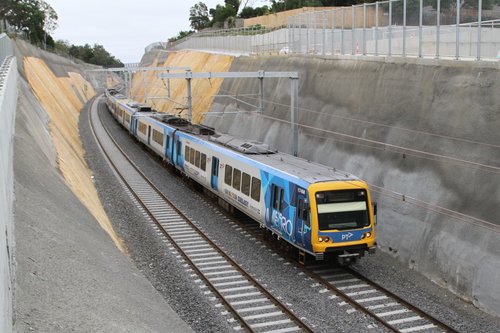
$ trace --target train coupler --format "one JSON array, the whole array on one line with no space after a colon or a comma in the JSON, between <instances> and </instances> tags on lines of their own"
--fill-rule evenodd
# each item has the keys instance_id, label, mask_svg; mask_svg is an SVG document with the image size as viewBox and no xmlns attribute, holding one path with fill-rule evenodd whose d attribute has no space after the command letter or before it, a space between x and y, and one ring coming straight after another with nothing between
<instances>
[{"instance_id":1,"label":"train coupler","mask_svg":"<svg viewBox=\"0 0 500 333\"><path fill-rule=\"evenodd\" d=\"M337 256L337 258L338 262L342 265L347 265L354 264L360 257L359 253L344 253L346 254L341 254Z\"/></svg>"}]
</instances>

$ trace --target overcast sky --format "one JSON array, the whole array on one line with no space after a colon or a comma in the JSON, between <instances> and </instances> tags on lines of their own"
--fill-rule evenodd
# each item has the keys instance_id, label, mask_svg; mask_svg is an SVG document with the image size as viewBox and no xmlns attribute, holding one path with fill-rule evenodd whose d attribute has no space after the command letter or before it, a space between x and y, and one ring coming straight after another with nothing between
<instances>
[{"instance_id":1,"label":"overcast sky","mask_svg":"<svg viewBox=\"0 0 500 333\"><path fill-rule=\"evenodd\" d=\"M113 55L124 63L139 62L146 46L154 42L163 41L175 36L182 30L189 30L189 8L201 0L84 0L46 0L58 14L58 26L53 35L54 39L66 40L75 45L94 44L101 44ZM224 0L202 0L210 10L218 4L224 5ZM262 0L249 0L248 5L259 6L263 5L266 1Z\"/></svg>"}]
</instances>

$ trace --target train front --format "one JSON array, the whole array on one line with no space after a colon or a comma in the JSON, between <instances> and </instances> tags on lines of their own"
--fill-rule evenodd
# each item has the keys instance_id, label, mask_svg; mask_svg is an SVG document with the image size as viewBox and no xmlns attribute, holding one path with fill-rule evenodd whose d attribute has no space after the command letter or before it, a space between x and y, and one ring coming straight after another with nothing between
<instances>
[{"instance_id":1,"label":"train front","mask_svg":"<svg viewBox=\"0 0 500 333\"><path fill-rule=\"evenodd\" d=\"M311 243L313 251L318 259L327 258L337 259L342 264L351 264L361 257L367 252L374 253L376 248L375 229L375 221L376 207L372 206L367 184L362 181L336 181L311 184L309 188L311 233Z\"/></svg>"}]
</instances>

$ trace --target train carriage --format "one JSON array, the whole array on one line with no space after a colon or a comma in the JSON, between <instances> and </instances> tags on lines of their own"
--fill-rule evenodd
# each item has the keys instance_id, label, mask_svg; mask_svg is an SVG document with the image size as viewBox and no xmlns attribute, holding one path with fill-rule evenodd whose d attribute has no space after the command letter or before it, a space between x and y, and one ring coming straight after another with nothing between
<instances>
[{"instance_id":1,"label":"train carriage","mask_svg":"<svg viewBox=\"0 0 500 333\"><path fill-rule=\"evenodd\" d=\"M296 248L302 253L307 253L319 260L332 257L343 263L350 263L363 256L367 252L372 253L376 250L375 231L375 220L376 208L372 204L367 184L353 175L283 153L269 150L268 146L257 142L242 140L229 135L216 133L213 129L191 124L185 120L171 115L152 112L136 112L131 117L131 125L129 130L134 136L182 173L193 180L224 201L251 217L278 237ZM122 106L126 104L118 100L117 104ZM114 98L107 95L107 99Z\"/></svg>"}]
</instances>

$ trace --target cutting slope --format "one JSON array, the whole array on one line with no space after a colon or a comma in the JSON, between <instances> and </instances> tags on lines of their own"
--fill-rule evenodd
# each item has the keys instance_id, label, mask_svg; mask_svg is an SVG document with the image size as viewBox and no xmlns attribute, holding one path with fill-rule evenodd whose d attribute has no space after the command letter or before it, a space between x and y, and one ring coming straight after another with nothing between
<instances>
[{"instance_id":1,"label":"cutting slope","mask_svg":"<svg viewBox=\"0 0 500 333\"><path fill-rule=\"evenodd\" d=\"M159 72L155 71L145 73L143 72L136 73L133 79L131 93L132 99L142 102L147 102L159 111L176 114L187 115L186 100L187 92L185 79L174 79L170 80L170 98L167 93L168 80L157 78ZM194 72L225 72L229 70L234 58L231 56L198 52L184 51L175 52L169 53L167 58L163 63L160 56L154 58L150 66L153 67L188 67ZM221 79L192 79L192 92L193 122L200 123L204 117L204 113L207 112L216 94L218 93L223 80ZM143 94L146 87L147 95Z\"/></svg>"},{"instance_id":2,"label":"cutting slope","mask_svg":"<svg viewBox=\"0 0 500 333\"><path fill-rule=\"evenodd\" d=\"M50 118L49 128L53 143L56 149L58 166L68 185L75 194L89 210L119 248L124 252L124 248L120 240L113 230L112 226L103 209L92 181L92 175L85 162L83 149L79 138L78 125L79 113L82 107L95 93L91 85L78 73L69 73L69 77L57 77L42 59L27 56L24 60L24 68L27 79L34 92Z\"/></svg>"}]
</instances>

